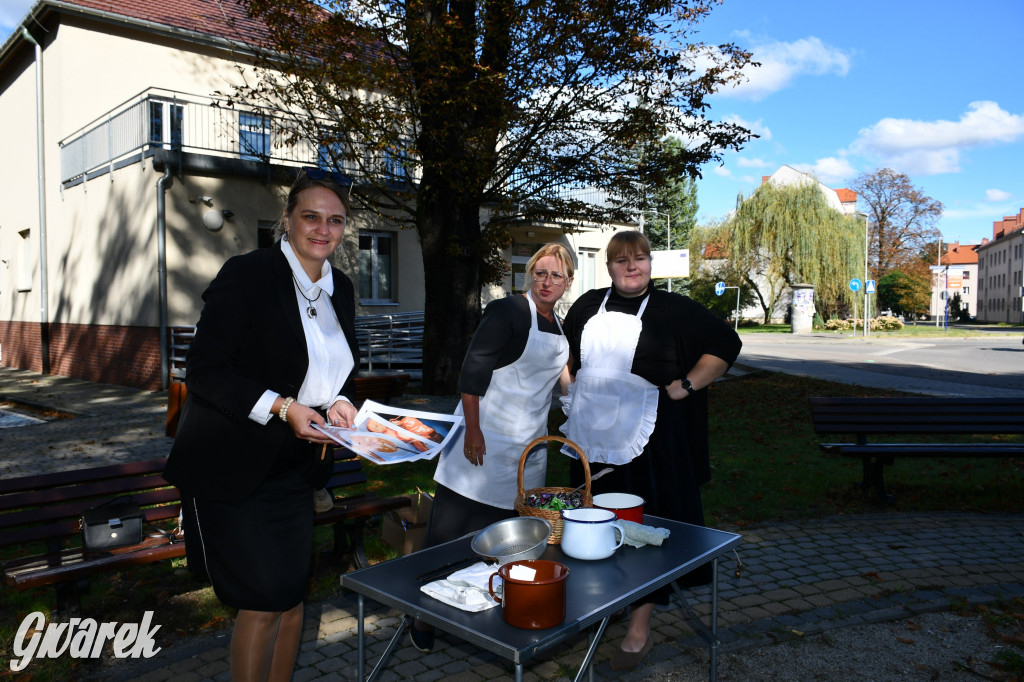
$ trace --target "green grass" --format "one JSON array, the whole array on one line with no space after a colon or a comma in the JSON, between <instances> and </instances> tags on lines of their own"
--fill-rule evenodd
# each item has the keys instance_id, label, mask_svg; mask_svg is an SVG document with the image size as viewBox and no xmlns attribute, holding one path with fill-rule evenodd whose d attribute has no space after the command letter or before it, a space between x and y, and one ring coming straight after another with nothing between
<instances>
[{"instance_id":1,"label":"green grass","mask_svg":"<svg viewBox=\"0 0 1024 682\"><path fill-rule=\"evenodd\" d=\"M860 492L861 460L821 454L812 428L808 400L810 396L901 395L819 380L766 372L758 372L712 385L710 436L714 480L701 489L708 525L735 528L758 522L795 521L810 518L883 510ZM192 578L177 560L143 566L97 578L83 599L83 613L99 621L136 622L143 611L156 608L162 627L157 640L205 633L229 625L235 615L216 600L211 589ZM898 459L885 473L887 488L896 498L892 511L1024 512L1024 460L951 458ZM7 586L0 588L0 660L10 661L14 634L25 615L36 610L48 613L56 606L52 587L19 593ZM433 490L434 460L402 465L364 466L369 480L363 487L385 497ZM332 543L328 528L315 529L317 548L307 601L326 600L339 591L337 576L341 567L326 554ZM34 681L59 680L82 676L75 669L91 670L88 665L65 658L33 662L28 669ZM394 557L394 552L380 541L379 525L372 526L365 543L372 562ZM550 455L548 485L561 486L568 483L568 457ZM10 558L27 552L20 548L9 548L0 558ZM554 429L562 416L553 411L550 428ZM3 665L0 680L11 675L8 665Z\"/></svg>"}]
</instances>

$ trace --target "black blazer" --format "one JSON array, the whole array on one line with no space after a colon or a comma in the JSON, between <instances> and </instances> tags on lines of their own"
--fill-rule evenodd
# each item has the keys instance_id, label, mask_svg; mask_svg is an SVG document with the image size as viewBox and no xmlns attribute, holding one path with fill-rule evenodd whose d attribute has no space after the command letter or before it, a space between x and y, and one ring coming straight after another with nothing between
<instances>
[{"instance_id":1,"label":"black blazer","mask_svg":"<svg viewBox=\"0 0 1024 682\"><path fill-rule=\"evenodd\" d=\"M321 446L298 441L288 425L275 416L264 426L247 417L255 404L268 388L286 397L297 395L308 366L306 343L289 265L279 244L229 259L203 294L204 306L186 361L186 381L188 396L163 476L190 497L235 502L251 494L268 474L282 448L300 448L302 458L308 457L313 485L326 483L324 466L315 467ZM352 397L359 356L354 327L354 289L350 278L332 267L335 290L331 300L356 364L341 392Z\"/></svg>"}]
</instances>

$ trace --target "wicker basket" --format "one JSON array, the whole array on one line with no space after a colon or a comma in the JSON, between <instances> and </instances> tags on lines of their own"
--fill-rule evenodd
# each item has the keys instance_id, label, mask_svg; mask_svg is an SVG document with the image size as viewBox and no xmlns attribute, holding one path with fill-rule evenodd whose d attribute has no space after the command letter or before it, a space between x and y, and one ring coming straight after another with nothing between
<instances>
[{"instance_id":1,"label":"wicker basket","mask_svg":"<svg viewBox=\"0 0 1024 682\"><path fill-rule=\"evenodd\" d=\"M544 487L524 490L524 467L529 454L537 445L550 441L556 441L568 445L577 451L583 466L585 482L583 494L583 507L592 507L591 484L591 478L589 464L582 450L576 443L559 436L541 436L526 446L521 456L518 471L518 493L513 506L520 516L531 516L543 518L550 522L552 526L552 532L548 539L548 544L560 544L562 535L563 522L560 512L556 510L542 509L526 505L526 499L530 494L555 493L571 493L575 488L563 487Z\"/></svg>"}]
</instances>

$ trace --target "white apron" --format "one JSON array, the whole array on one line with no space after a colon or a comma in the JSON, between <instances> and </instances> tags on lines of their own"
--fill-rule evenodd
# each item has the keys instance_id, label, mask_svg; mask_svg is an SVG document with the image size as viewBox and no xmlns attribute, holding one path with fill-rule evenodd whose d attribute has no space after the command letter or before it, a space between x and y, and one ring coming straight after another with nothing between
<instances>
[{"instance_id":1,"label":"white apron","mask_svg":"<svg viewBox=\"0 0 1024 682\"><path fill-rule=\"evenodd\" d=\"M567 438L579 445L590 463L625 464L640 454L654 429L657 414L658 386L630 372L642 327L642 316L649 300L649 293L635 315L606 311L606 304L611 292L610 288L597 312L584 326L581 337L581 366L564 402L568 419L561 429Z\"/></svg>"},{"instance_id":2,"label":"white apron","mask_svg":"<svg viewBox=\"0 0 1024 682\"><path fill-rule=\"evenodd\" d=\"M527 292L530 308L531 326L524 351L518 360L494 371L486 393L480 400L480 427L484 434L486 451L481 466L472 465L464 455L465 428L441 456L434 477L436 481L467 498L503 509L513 509L517 491L519 461L526 445L546 433L553 387L566 363L569 351L566 336L538 331L536 305ZM528 458L524 472L524 489L544 487L546 475L546 449L533 454ZM455 413L463 415L463 407L460 401Z\"/></svg>"}]
</instances>

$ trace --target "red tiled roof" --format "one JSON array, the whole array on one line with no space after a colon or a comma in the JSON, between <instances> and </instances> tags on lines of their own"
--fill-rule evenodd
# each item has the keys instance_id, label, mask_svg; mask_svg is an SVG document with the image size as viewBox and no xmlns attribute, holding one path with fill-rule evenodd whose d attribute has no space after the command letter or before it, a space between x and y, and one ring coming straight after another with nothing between
<instances>
[{"instance_id":1,"label":"red tiled roof","mask_svg":"<svg viewBox=\"0 0 1024 682\"><path fill-rule=\"evenodd\" d=\"M857 198L857 193L854 191L847 188L840 188L835 190L841 203L847 203L856 202Z\"/></svg>"},{"instance_id":2,"label":"red tiled roof","mask_svg":"<svg viewBox=\"0 0 1024 682\"><path fill-rule=\"evenodd\" d=\"M91 10L136 20L199 33L231 40L236 40L251 44L261 44L268 35L264 23L248 18L243 5L235 0L63 0L65 4L79 7L87 11Z\"/></svg>"},{"instance_id":3,"label":"red tiled roof","mask_svg":"<svg viewBox=\"0 0 1024 682\"><path fill-rule=\"evenodd\" d=\"M956 265L977 264L978 260L978 255L975 250L979 245L974 244L962 245L957 243L947 245L947 252L941 257L941 265Z\"/></svg>"}]
</instances>

